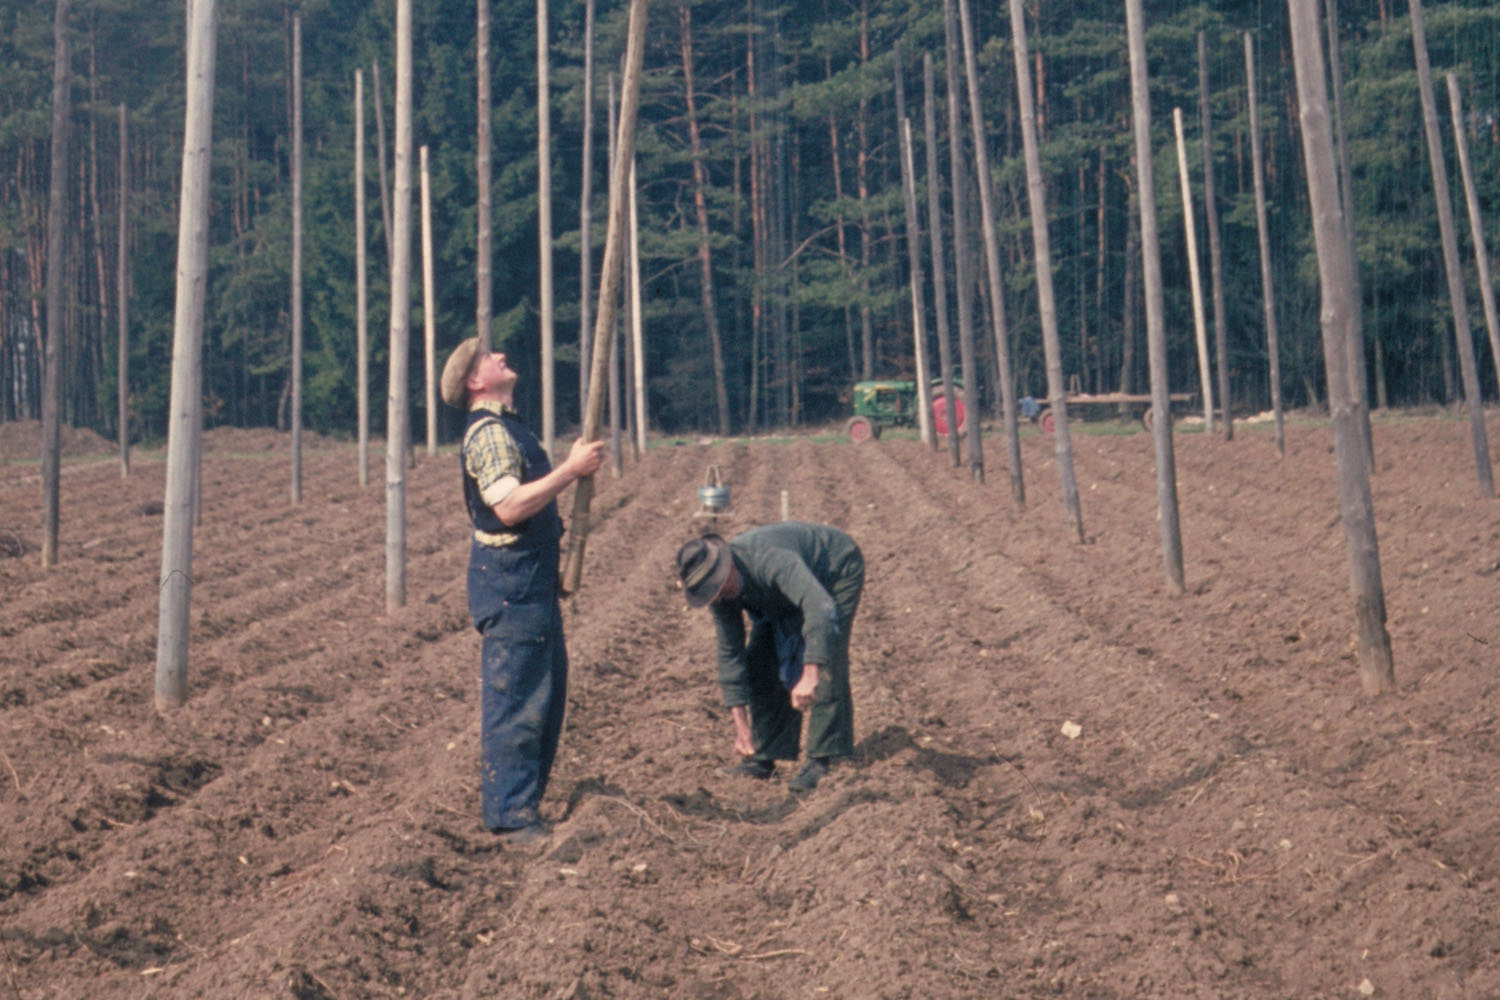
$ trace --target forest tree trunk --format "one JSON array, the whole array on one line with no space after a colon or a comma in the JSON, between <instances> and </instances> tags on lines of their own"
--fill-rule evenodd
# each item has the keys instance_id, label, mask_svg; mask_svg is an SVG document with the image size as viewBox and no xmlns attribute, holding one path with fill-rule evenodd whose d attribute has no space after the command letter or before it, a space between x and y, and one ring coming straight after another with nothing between
<instances>
[{"instance_id":1,"label":"forest tree trunk","mask_svg":"<svg viewBox=\"0 0 1500 1000\"><path fill-rule=\"evenodd\" d=\"M684 5L679 8L679 22L684 73L684 85L691 153L693 158L694 204L699 237L698 254L700 266L700 292L706 330L709 336L713 367L718 434L728 437L730 426L726 373L722 340L716 312L711 251L711 238L706 198L708 179L696 109L696 101L694 88L691 7Z\"/></svg>"}]
</instances>

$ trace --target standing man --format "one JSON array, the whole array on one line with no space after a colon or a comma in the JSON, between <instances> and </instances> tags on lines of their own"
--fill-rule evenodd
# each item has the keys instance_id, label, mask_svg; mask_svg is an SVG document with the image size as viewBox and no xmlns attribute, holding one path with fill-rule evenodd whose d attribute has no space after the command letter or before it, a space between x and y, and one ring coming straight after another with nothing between
<instances>
[{"instance_id":1,"label":"standing man","mask_svg":"<svg viewBox=\"0 0 1500 1000\"><path fill-rule=\"evenodd\" d=\"M571 483L598 470L604 442L575 442L566 460L555 470L534 433L521 422L512 405L517 373L508 367L504 353L480 351L473 336L458 344L444 366L440 391L446 404L469 411L461 452L464 499L473 530L467 585L470 614L482 640L481 768L483 824L517 845L534 842L549 833L538 807L546 789L560 737L566 701L567 660L560 609L559 542L563 529L555 498Z\"/></svg>"},{"instance_id":2,"label":"standing man","mask_svg":"<svg viewBox=\"0 0 1500 1000\"><path fill-rule=\"evenodd\" d=\"M730 772L763 780L774 775L776 760L797 760L803 711L808 711L807 761L788 786L795 792L811 791L828 771L833 759L853 754L853 711L849 685L849 638L864 581L864 560L858 547L848 535L834 527L789 521L755 528L727 541L712 533L685 543L677 555L677 570L689 606L710 606L716 624L719 684L734 725L734 748L747 759ZM746 615L752 625L746 639Z\"/></svg>"}]
</instances>

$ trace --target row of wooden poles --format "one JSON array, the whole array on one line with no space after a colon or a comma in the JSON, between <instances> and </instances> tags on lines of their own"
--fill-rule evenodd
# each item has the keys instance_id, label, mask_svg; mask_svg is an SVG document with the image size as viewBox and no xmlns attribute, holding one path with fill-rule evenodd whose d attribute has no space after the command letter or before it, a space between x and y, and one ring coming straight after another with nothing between
<instances>
[{"instance_id":1,"label":"row of wooden poles","mask_svg":"<svg viewBox=\"0 0 1500 1000\"><path fill-rule=\"evenodd\" d=\"M179 238L155 692L157 708L169 711L186 700L192 541L201 422L201 344L206 276L208 173L211 149L212 82L215 53L215 0L195 0L189 12L187 99ZM394 199L389 231L391 293L386 462L386 607L391 612L405 604L406 455L408 450L407 373L410 316L411 154L411 0L396 0ZM646 0L632 0L624 77L611 176L608 222L595 323L588 398L582 433L589 440L598 436L621 277L629 175L634 158L634 137L646 19ZM479 0L479 228L477 332L482 350L489 350L488 282L490 262L489 229L488 4ZM576 591L581 575L593 481L585 479L576 488L565 587ZM300 283L293 266L293 380L298 376ZM293 499L299 495L299 427L293 422ZM300 90L300 20L294 23L294 90ZM434 412L430 323L428 356L429 412ZM300 172L294 169L294 217L300 215ZM300 253L300 219L293 219L293 257ZM300 134L300 94L294 92L294 131ZM427 311L431 317L430 236ZM429 443L435 444L434 424L429 423ZM294 161L300 152L294 137ZM362 442L361 465L367 459Z\"/></svg>"},{"instance_id":2,"label":"row of wooden poles","mask_svg":"<svg viewBox=\"0 0 1500 1000\"><path fill-rule=\"evenodd\" d=\"M1372 460L1347 167L1340 187L1316 0L1289 0L1304 153L1323 293L1323 336L1343 521L1355 600L1361 683L1375 694L1395 686L1369 483ZM397 17L396 208L393 226L391 356L387 457L387 608L404 605L405 337L409 303L409 219L410 71L409 0L399 0ZM1085 534L1072 458L1051 274L1045 184L1041 170L1022 3L1009 0L1048 384L1064 505L1072 531L1081 542ZM582 433L589 441L598 436L610 361L632 169L645 3L633 0L621 110L611 180L610 206ZM1152 407L1162 417L1169 413L1165 337L1141 0L1126 0L1140 210ZM967 0L946 0L949 120L961 121L955 35L962 26L988 275L994 296L994 318L1013 499L1025 503L1008 345L999 290L999 261ZM1422 99L1482 495L1493 497L1483 415L1457 257L1418 0L1410 0ZM1168 586L1173 595L1185 592L1170 419L1158 419L1153 427L1162 551ZM158 647L158 705L180 704L185 694L186 616L183 598L180 684L170 666L169 591L187 586L188 575L169 572L164 541L162 623ZM487 350L488 188L487 70L481 69L479 335ZM586 478L575 489L570 545L563 577L566 592L576 592L581 579L594 484ZM1212 426L1212 387L1209 375L1196 246L1192 248L1195 324L1206 420ZM1264 191L1258 152L1254 157L1268 336L1275 384L1276 347L1265 228ZM901 116L903 186L909 219L916 221L910 122ZM918 383L925 393L927 382L919 282L912 253ZM554 434L549 339L543 337L544 438L550 452ZM936 176L931 56L923 60L929 100L928 175ZM978 419L969 424L969 459L976 478L983 478ZM1190 203L1180 110L1173 111L1186 208ZM961 165L952 158L955 229L963 226ZM932 204L935 291L941 296L941 243ZM1253 131L1255 112L1253 46L1245 36ZM1449 77L1461 162L1466 164L1456 87ZM973 338L960 334L965 375L973 371ZM1228 399L1221 322L1219 327L1220 399ZM480 66L487 56L487 15L480 3ZM977 379L965 378L966 404L977 415ZM965 253L955 260L960 290L968 288ZM953 400L949 358L942 357L945 396ZM1284 448L1279 398L1274 388L1278 451ZM429 408L432 414L432 343L428 339ZM543 263L543 300L547 302L551 267ZM184 215L186 219L188 151L185 146ZM169 453L169 509L175 445ZM1190 209L1186 210L1189 242L1195 244ZM917 225L908 225L908 240L916 241ZM957 432L948 436L957 460ZM435 426L429 422L429 446L435 443ZM1217 235L1210 208L1211 244ZM1471 220L1479 230L1471 192ZM548 245L544 215L542 247Z\"/></svg>"},{"instance_id":3,"label":"row of wooden poles","mask_svg":"<svg viewBox=\"0 0 1500 1000\"><path fill-rule=\"evenodd\" d=\"M1303 148L1322 288L1322 331L1342 514L1355 601L1361 684L1371 694L1391 689L1394 679L1369 481L1374 466L1364 363L1360 294L1354 253L1351 176L1344 133L1335 1L1325 0L1330 50L1325 60L1317 0L1288 0ZM1159 418L1153 424L1161 546L1168 587L1175 596L1185 589L1168 387L1164 316L1142 0L1126 0L1127 26L1152 406ZM1071 450L1051 269L1045 180L1041 169L1022 0L1008 0L1048 390L1062 499L1071 530L1080 542L1085 537ZM1013 501L1025 504L1018 431L999 274L1000 268L967 0L946 0L949 121L954 136L961 131L954 9L962 29L983 231ZM1431 164L1480 493L1494 497L1483 411L1427 55L1420 0L1409 0L1425 134ZM1279 363L1257 108L1253 41L1244 35L1259 245L1278 454L1285 454ZM910 122L902 116L900 138L911 275L921 433L931 442L922 295ZM945 400L953 400L938 203L931 56L923 60L927 94L927 164L934 289ZM1213 393L1181 110L1173 112L1189 256L1197 348L1206 430L1213 432ZM952 157L955 260L965 405L977 414L964 227L963 180L957 154ZM1490 336L1500 379L1500 344L1475 190L1469 168L1456 80L1447 76L1458 153L1465 186ZM1208 110L1203 97L1203 144L1214 289L1220 399L1224 401L1225 438L1232 438ZM973 478L983 480L979 420L970 420L966 439ZM1205 44L1199 33L1200 90L1207 90ZM953 463L960 463L957 430L947 436ZM1330 117L1327 82L1331 63L1336 115ZM897 113L903 104L898 53Z\"/></svg>"},{"instance_id":4,"label":"row of wooden poles","mask_svg":"<svg viewBox=\"0 0 1500 1000\"><path fill-rule=\"evenodd\" d=\"M1342 512L1355 599L1362 683L1372 694L1394 684L1369 483L1373 460L1365 388L1358 280L1353 251L1349 166L1343 138L1334 0L1327 0L1336 110L1331 117L1317 0L1288 0L1303 146L1323 297L1322 329ZM198 0L190 8L187 86L157 663L157 705L169 709L185 700L191 556L201 423L201 344L205 288L215 11L215 0ZM411 0L397 0L394 200L388 224L391 297L387 448L387 610L405 604L405 466L408 449L407 366L410 315L411 75ZM610 131L613 147L605 252L588 360L582 437L597 438L605 404L630 207L646 2L632 0L619 116ZM1072 457L1051 273L1045 183L1041 170L1022 1L1009 1L1043 340L1063 501L1071 531L1081 542L1084 532ZM1025 504L1016 411L999 278L1000 267L968 0L945 0L948 100L954 134L962 127L957 42L961 29L976 163L1013 500ZM1170 412L1142 0L1126 1L1152 407L1159 416ZM1424 122L1480 490L1494 497L1478 378L1418 0L1410 5ZM480 0L478 24L479 94L479 216L476 318L482 348L490 347L488 4ZM300 18L294 20L292 449L293 501L300 500L301 234ZM55 564L57 509L57 350L61 284L49 281L47 376L44 383L44 564ZM1153 425L1162 552L1168 586L1173 595L1185 592L1170 419ZM1283 449L1276 339L1256 107L1253 44L1245 35L1257 215L1277 447ZM919 392L928 392L911 128L900 86L897 95ZM966 269L962 167L956 154L952 161L960 342L967 408L978 413ZM1455 80L1447 81L1488 323L1500 376L1500 340ZM357 224L362 256L359 272L361 481L366 479L368 436L361 88L357 77ZM1173 114L1191 254L1196 337L1206 420L1212 427L1213 405L1181 116ZM429 452L436 444L430 214L423 147L423 233ZM576 593L581 578L593 485L587 478L576 489L563 588ZM932 59L924 57L928 175L937 177ZM936 183L929 183L934 292L945 301ZM55 108L65 106L67 0L59 0ZM550 336L543 336L544 445L554 447ZM954 399L945 309L937 309L945 398ZM550 217L541 221L543 303L550 303ZM50 235L63 214L55 204L49 212L49 272L61 274L61 240ZM976 479L984 477L978 420L968 427L969 464ZM53 171L65 162L66 134L55 116ZM1221 325L1218 321L1219 399L1228 399ZM546 70L541 65L541 136L546 163ZM539 53L545 53L545 2L539 5ZM642 395L640 337L635 340L637 395ZM1211 253L1218 241L1209 180ZM125 308L122 292L120 314L123 385ZM636 434L645 433L644 403L638 402ZM922 434L933 441L924 397ZM1205 109L1205 163L1212 163ZM122 421L122 471L129 462ZM957 464L958 434L948 442ZM54 177L53 201L65 186ZM1222 295L1215 281L1216 321Z\"/></svg>"}]
</instances>

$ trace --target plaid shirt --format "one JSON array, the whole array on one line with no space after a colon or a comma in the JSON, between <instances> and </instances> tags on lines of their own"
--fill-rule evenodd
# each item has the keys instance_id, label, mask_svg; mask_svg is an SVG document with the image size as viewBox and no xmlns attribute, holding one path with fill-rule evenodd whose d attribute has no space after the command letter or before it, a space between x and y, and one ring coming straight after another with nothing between
<instances>
[{"instance_id":1,"label":"plaid shirt","mask_svg":"<svg viewBox=\"0 0 1500 1000\"><path fill-rule=\"evenodd\" d=\"M462 446L466 470L475 480L486 503L495 507L524 477L524 462L520 448L499 420L476 424L465 436ZM474 538L481 544L493 547L504 547L512 544L521 536L519 531L492 534L475 529ZM514 408L487 400L477 402L470 408L485 410L497 416L503 413L515 414Z\"/></svg>"}]
</instances>

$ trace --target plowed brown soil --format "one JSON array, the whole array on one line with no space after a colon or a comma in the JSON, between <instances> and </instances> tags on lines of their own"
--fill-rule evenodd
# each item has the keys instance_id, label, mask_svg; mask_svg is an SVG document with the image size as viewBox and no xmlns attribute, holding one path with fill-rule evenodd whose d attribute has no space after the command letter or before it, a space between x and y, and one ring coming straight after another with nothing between
<instances>
[{"instance_id":1,"label":"plowed brown soil","mask_svg":"<svg viewBox=\"0 0 1500 1000\"><path fill-rule=\"evenodd\" d=\"M1025 437L1027 508L1012 506L1001 441L989 438L987 486L907 438L858 446L807 439L656 447L618 479L601 473L583 590L565 612L573 669L564 747L544 811L559 822L550 843L523 849L497 843L477 823L478 642L465 608L466 529L453 455L421 460L410 473L406 607L385 613L383 457L360 488L353 447L328 445L304 456L303 503L289 505L287 448L238 438L206 453L202 524L195 537L189 704L167 717L152 709L163 477L160 454L139 453L128 480L108 455L64 463L61 566L39 568L41 490L35 461L0 464L0 547L0 604L0 998L515 998L1500 997L1500 614L1500 502L1479 500L1465 421L1407 414L1377 422L1375 502L1399 691L1372 701L1361 695L1354 662L1353 611L1327 426L1291 422L1286 459L1276 459L1268 429L1242 426L1233 443L1189 433L1175 440L1188 594L1166 593L1149 436L1080 432L1073 441L1087 543L1069 540L1050 439ZM733 751L714 680L709 616L685 608L670 569L711 463L731 485L733 530L790 515L845 527L865 548L869 576L852 648L858 756L807 797L717 774Z\"/></svg>"}]
</instances>

